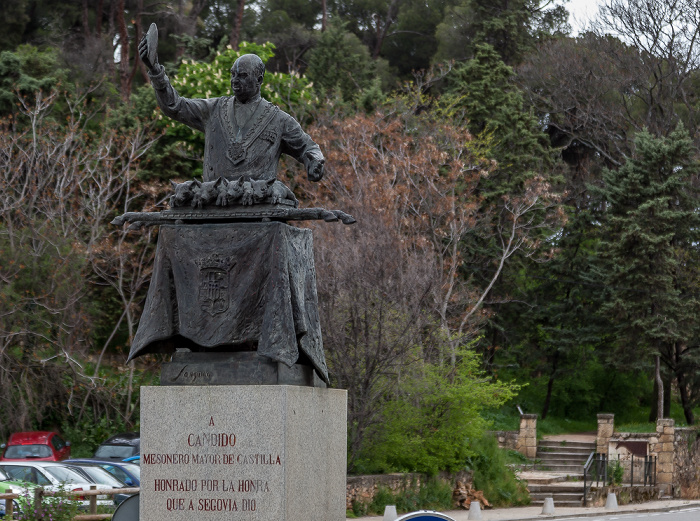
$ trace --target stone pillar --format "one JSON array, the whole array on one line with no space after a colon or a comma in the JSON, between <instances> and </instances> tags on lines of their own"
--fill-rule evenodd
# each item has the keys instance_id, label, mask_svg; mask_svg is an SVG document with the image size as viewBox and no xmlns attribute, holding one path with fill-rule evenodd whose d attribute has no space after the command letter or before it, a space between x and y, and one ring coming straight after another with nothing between
<instances>
[{"instance_id":1,"label":"stone pillar","mask_svg":"<svg viewBox=\"0 0 700 521\"><path fill-rule=\"evenodd\" d=\"M656 454L658 458L657 463L657 483L659 487L666 495L673 495L674 454L675 423L673 419L658 419L656 427L656 432L658 439L655 449Z\"/></svg>"},{"instance_id":2,"label":"stone pillar","mask_svg":"<svg viewBox=\"0 0 700 521\"><path fill-rule=\"evenodd\" d=\"M614 431L614 414L597 414L597 421L596 452L599 454L608 454L609 450L609 443Z\"/></svg>"},{"instance_id":3,"label":"stone pillar","mask_svg":"<svg viewBox=\"0 0 700 521\"><path fill-rule=\"evenodd\" d=\"M516 450L525 456L529 459L535 459L537 450L537 414L522 414L520 421L519 435L517 441Z\"/></svg>"}]
</instances>

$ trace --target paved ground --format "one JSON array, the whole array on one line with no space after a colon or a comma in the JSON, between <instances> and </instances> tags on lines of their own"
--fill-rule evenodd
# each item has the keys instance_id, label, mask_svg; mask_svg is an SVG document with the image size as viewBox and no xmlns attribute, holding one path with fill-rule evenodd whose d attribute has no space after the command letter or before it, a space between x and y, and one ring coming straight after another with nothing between
<instances>
[{"instance_id":1,"label":"paved ground","mask_svg":"<svg viewBox=\"0 0 700 521\"><path fill-rule=\"evenodd\" d=\"M542 507L523 507L482 510L481 515L482 521L521 521L536 519L552 519L583 516L592 517L614 513L619 514L641 512L665 512L693 507L700 507L700 501L674 500L663 500L637 504L620 506L616 512L607 510L603 507L589 508L573 508L555 507L554 515L542 515ZM464 510L457 511L446 511L442 512L457 521L468 521L469 512ZM355 521L376 521L381 520L383 516L369 516L355 519Z\"/></svg>"}]
</instances>

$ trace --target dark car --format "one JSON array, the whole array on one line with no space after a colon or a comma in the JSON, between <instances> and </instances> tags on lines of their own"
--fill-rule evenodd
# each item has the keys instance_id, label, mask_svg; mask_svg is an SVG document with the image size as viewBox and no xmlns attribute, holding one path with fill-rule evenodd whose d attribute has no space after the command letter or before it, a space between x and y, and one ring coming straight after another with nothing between
<instances>
[{"instance_id":1,"label":"dark car","mask_svg":"<svg viewBox=\"0 0 700 521\"><path fill-rule=\"evenodd\" d=\"M7 444L3 444L1 448L5 449L0 461L26 461L30 460L41 461L59 461L70 457L70 443L63 440L59 435L54 432L44 431L33 431L29 432L20 432L11 434Z\"/></svg>"},{"instance_id":2,"label":"dark car","mask_svg":"<svg viewBox=\"0 0 700 521\"><path fill-rule=\"evenodd\" d=\"M140 454L140 433L129 432L115 435L104 442L99 446L94 455L94 459L109 461L121 461L129 457Z\"/></svg>"},{"instance_id":3,"label":"dark car","mask_svg":"<svg viewBox=\"0 0 700 521\"><path fill-rule=\"evenodd\" d=\"M91 465L98 466L102 468L124 483L129 487L140 487L140 465L118 461L108 461L93 459L71 459L64 462L68 464L79 465Z\"/></svg>"}]
</instances>

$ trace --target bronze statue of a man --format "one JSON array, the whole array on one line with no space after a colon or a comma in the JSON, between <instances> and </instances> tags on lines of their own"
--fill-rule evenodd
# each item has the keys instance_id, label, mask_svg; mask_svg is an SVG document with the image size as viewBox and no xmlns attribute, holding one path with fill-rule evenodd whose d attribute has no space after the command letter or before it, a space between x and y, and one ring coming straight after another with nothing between
<instances>
[{"instance_id":1,"label":"bronze statue of a man","mask_svg":"<svg viewBox=\"0 0 700 521\"><path fill-rule=\"evenodd\" d=\"M257 55L247 54L238 58L231 69L231 87L234 95L208 99L189 99L181 97L170 83L152 48L156 44L144 38L139 46L140 56L149 70L149 74L159 106L166 115L195 129L205 133L205 144L203 174L204 181L212 181L221 177L231 180L245 176L255 180L268 180L276 178L278 161L283 152L305 165L309 180L320 181L324 172L324 158L319 148L294 118L260 96L260 91L265 71L264 63Z\"/></svg>"},{"instance_id":2,"label":"bronze statue of a man","mask_svg":"<svg viewBox=\"0 0 700 521\"><path fill-rule=\"evenodd\" d=\"M164 114L205 134L203 183L191 181L177 185L192 192L189 198L175 194L169 211L160 212L157 221L161 225L152 279L140 323L132 343L129 360L147 353L174 353L172 363L163 365L162 384L288 383L294 385L324 385L330 381L323 351L318 310L311 230L286 225L294 216L337 221L339 215L354 220L340 211L297 209L292 192L276 192L278 161L283 152L305 165L309 180L320 181L324 172L324 158L317 144L303 131L295 119L259 96L266 67L257 55L242 55L231 68L231 87L234 95L208 99L186 99L175 92L156 56L157 30L154 24L138 47L140 56L148 68L158 103ZM272 197L256 193L258 187L272 186ZM191 208L174 203L191 199ZM138 221L144 214L133 214ZM235 190L244 190L242 198Z\"/></svg>"}]
</instances>

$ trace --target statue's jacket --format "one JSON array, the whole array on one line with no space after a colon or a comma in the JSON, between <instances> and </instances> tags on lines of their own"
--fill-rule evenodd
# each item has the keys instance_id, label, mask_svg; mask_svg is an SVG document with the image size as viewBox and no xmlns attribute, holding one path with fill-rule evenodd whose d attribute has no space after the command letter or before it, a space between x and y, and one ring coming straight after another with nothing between
<instances>
[{"instance_id":1,"label":"statue's jacket","mask_svg":"<svg viewBox=\"0 0 700 521\"><path fill-rule=\"evenodd\" d=\"M210 181L223 177L230 180L243 176L263 180L276 179L277 167L281 152L288 155L307 166L317 157L322 157L319 147L303 130L294 118L266 100L260 99L254 112L242 128L238 128L234 115L238 103L233 96L229 96L207 99L190 99L181 97L170 83L161 65L161 71L154 75L149 74L156 96L158 104L165 115L205 134L205 146L203 170L203 180Z\"/></svg>"}]
</instances>

